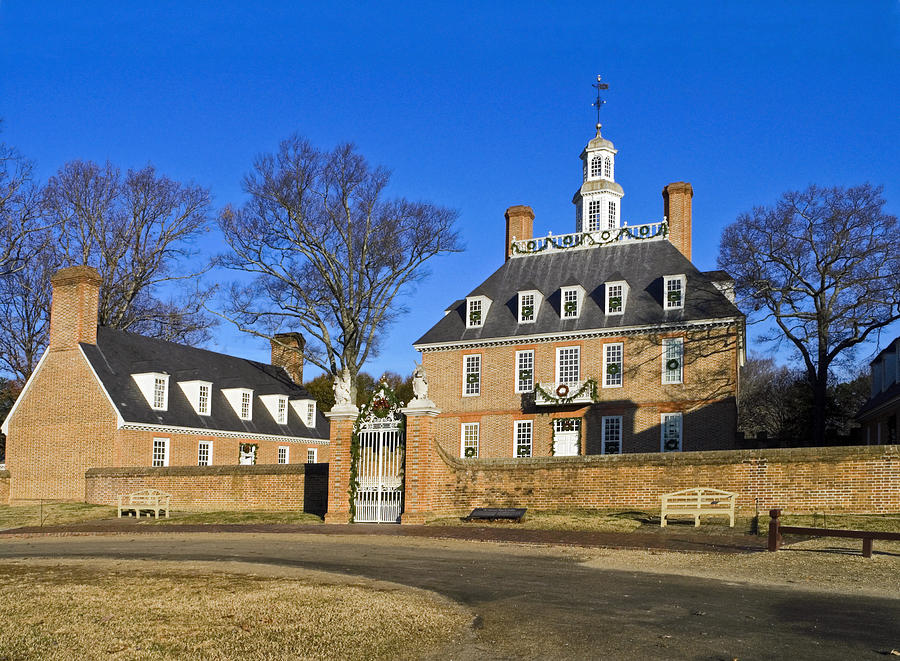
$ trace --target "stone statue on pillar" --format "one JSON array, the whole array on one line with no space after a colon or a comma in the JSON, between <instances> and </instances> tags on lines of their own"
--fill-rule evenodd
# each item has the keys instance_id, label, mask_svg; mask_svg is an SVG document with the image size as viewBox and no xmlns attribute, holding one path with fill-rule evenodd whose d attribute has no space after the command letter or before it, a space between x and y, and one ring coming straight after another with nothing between
<instances>
[{"instance_id":1,"label":"stone statue on pillar","mask_svg":"<svg viewBox=\"0 0 900 661\"><path fill-rule=\"evenodd\" d=\"M412 384L414 397L407 405L409 408L420 409L426 408L430 409L436 406L428 397L428 384L423 364L417 363L413 373L413 380Z\"/></svg>"},{"instance_id":2,"label":"stone statue on pillar","mask_svg":"<svg viewBox=\"0 0 900 661\"><path fill-rule=\"evenodd\" d=\"M331 411L332 413L353 412L357 411L357 407L351 402L351 378L349 370L345 367L340 374L335 376L334 380L333 389L335 397L335 405Z\"/></svg>"}]
</instances>

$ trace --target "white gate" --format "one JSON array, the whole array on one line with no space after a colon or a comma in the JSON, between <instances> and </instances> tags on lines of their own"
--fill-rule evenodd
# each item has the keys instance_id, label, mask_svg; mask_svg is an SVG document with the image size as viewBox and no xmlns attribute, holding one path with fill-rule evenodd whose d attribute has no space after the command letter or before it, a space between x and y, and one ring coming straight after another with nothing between
<instances>
[{"instance_id":1,"label":"white gate","mask_svg":"<svg viewBox=\"0 0 900 661\"><path fill-rule=\"evenodd\" d=\"M402 510L402 488L404 461L404 445L402 435L402 415L397 407L391 407L383 389L378 389L370 405L364 407L357 425L358 432L357 481L354 521L374 523L399 523Z\"/></svg>"}]
</instances>

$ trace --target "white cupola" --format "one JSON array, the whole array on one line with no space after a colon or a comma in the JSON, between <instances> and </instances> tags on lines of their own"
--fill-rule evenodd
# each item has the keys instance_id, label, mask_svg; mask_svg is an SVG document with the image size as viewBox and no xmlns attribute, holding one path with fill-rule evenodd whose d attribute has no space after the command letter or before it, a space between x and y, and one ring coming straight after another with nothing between
<instances>
[{"instance_id":1,"label":"white cupola","mask_svg":"<svg viewBox=\"0 0 900 661\"><path fill-rule=\"evenodd\" d=\"M576 207L576 232L590 232L616 228L620 227L621 199L624 195L622 187L614 181L615 156L617 152L612 142L601 136L601 124L596 125L596 137L589 141L580 156L583 163L583 184L572 199Z\"/></svg>"}]
</instances>

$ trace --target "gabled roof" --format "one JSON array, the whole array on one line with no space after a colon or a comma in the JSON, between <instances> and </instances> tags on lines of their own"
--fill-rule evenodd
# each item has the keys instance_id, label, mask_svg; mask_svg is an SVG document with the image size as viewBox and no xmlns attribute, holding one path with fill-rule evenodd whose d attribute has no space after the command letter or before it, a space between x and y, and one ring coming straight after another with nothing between
<instances>
[{"instance_id":1,"label":"gabled roof","mask_svg":"<svg viewBox=\"0 0 900 661\"><path fill-rule=\"evenodd\" d=\"M480 328L466 328L464 303L457 302L451 310L416 342L415 346L565 332L620 328L681 322L743 318L742 314L713 283L713 279L698 270L667 240L651 240L585 249L563 250L509 259L474 290L491 298L494 302ZM527 287L539 289L546 297L533 324L518 324L517 293ZM663 308L663 275L686 274L685 305L683 309L667 310ZM627 280L629 291L624 314L607 316L604 312L604 282ZM560 288L578 283L586 292L583 310L577 319L562 319L560 307Z\"/></svg>"},{"instance_id":2,"label":"gabled roof","mask_svg":"<svg viewBox=\"0 0 900 661\"><path fill-rule=\"evenodd\" d=\"M874 410L879 409L887 405L892 404L900 405L900 382L896 382L870 399L860 408L855 417L861 419Z\"/></svg>"},{"instance_id":3,"label":"gabled roof","mask_svg":"<svg viewBox=\"0 0 900 661\"><path fill-rule=\"evenodd\" d=\"M315 399L301 386L293 383L283 368L104 327L99 327L96 345L82 343L80 346L125 423L160 425L264 435L318 439L329 439L329 423L317 408L315 426L309 429L289 404L288 409L288 423L280 426L259 399L257 395L282 394L292 399ZM143 371L169 374L168 411L152 410L131 375ZM212 382L211 416L198 415L177 382L193 380ZM253 390L252 421L241 420L222 393L222 388L247 388Z\"/></svg>"}]
</instances>

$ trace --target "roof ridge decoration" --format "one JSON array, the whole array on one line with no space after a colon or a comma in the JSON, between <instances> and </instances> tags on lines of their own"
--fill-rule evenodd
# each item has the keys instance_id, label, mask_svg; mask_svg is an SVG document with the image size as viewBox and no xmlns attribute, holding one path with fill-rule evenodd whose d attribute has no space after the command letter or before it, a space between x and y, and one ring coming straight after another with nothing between
<instances>
[{"instance_id":1,"label":"roof ridge decoration","mask_svg":"<svg viewBox=\"0 0 900 661\"><path fill-rule=\"evenodd\" d=\"M553 236L551 232L545 237L535 238L511 242L510 257L518 257L532 255L544 252L548 250L553 251L594 248L613 245L621 242L656 240L665 239L668 234L668 222L665 220L658 222L590 232L582 232Z\"/></svg>"}]
</instances>

